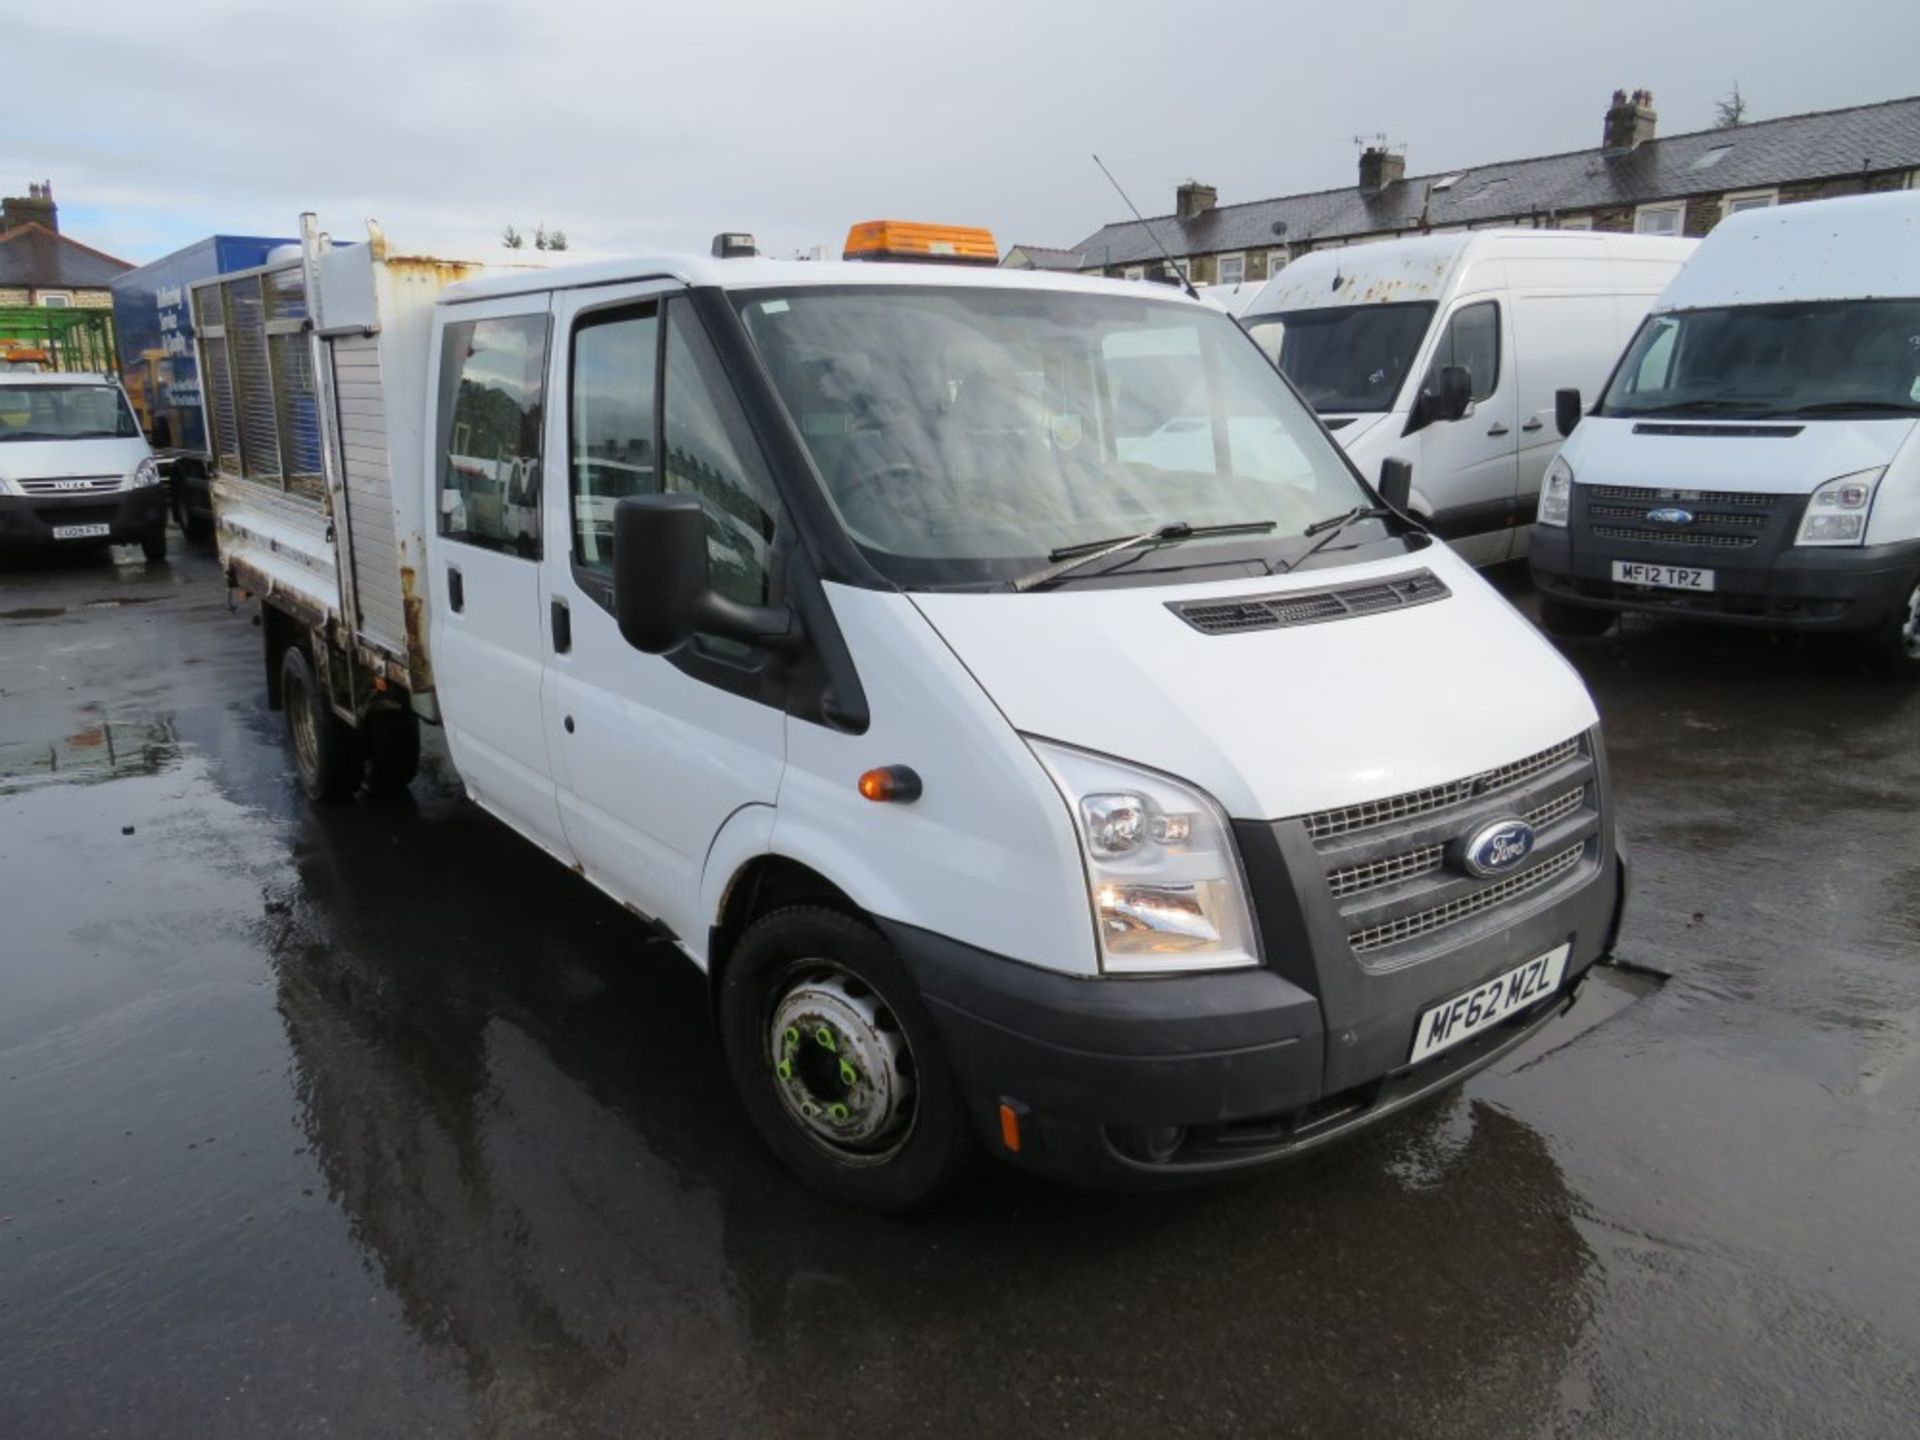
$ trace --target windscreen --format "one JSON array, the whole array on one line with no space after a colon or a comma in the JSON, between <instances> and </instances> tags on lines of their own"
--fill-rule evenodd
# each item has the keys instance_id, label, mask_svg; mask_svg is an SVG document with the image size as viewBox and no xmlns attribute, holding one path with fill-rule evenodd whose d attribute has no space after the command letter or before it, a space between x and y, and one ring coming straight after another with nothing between
<instances>
[{"instance_id":1,"label":"windscreen","mask_svg":"<svg viewBox=\"0 0 1920 1440\"><path fill-rule=\"evenodd\" d=\"M1324 434L1230 318L1210 309L1168 300L1003 288L886 286L743 291L734 300L847 530L883 573L902 585L979 583L1018 576L1059 549L1168 526L1273 523L1256 541L1297 551L1305 526L1367 502L1366 497ZM1229 541L1197 538L1179 548L1183 560Z\"/></svg>"},{"instance_id":2,"label":"windscreen","mask_svg":"<svg viewBox=\"0 0 1920 1440\"><path fill-rule=\"evenodd\" d=\"M65 440L96 438L133 438L140 434L131 410L117 387L96 383L0 385L0 443L15 441Z\"/></svg>"},{"instance_id":3,"label":"windscreen","mask_svg":"<svg viewBox=\"0 0 1920 1440\"><path fill-rule=\"evenodd\" d=\"M1416 356L1436 308L1432 301L1382 304L1364 304L1274 313L1244 320L1247 329L1316 410L1323 414L1390 411Z\"/></svg>"},{"instance_id":4,"label":"windscreen","mask_svg":"<svg viewBox=\"0 0 1920 1440\"><path fill-rule=\"evenodd\" d=\"M1720 415L1756 418L1920 415L1920 299L1892 299L1743 305L1649 315L1610 381L1598 413L1611 416Z\"/></svg>"}]
</instances>

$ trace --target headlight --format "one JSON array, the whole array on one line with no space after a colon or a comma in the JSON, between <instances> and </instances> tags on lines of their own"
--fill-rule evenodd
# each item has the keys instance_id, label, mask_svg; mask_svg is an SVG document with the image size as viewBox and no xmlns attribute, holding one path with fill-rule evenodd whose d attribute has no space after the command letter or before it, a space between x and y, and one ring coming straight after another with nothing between
<instances>
[{"instance_id":1,"label":"headlight","mask_svg":"<svg viewBox=\"0 0 1920 1440\"><path fill-rule=\"evenodd\" d=\"M1828 481L1817 488L1810 497L1795 540L1799 546L1856 546L1863 543L1872 500L1878 483L1885 469L1881 468L1856 472Z\"/></svg>"},{"instance_id":2,"label":"headlight","mask_svg":"<svg viewBox=\"0 0 1920 1440\"><path fill-rule=\"evenodd\" d=\"M1089 880L1091 902L1103 968L1107 972L1167 972L1246 966L1259 963L1244 882L1226 817L1210 796L1171 777L1063 746L1031 739L1029 743L1060 789L1072 813Z\"/></svg>"},{"instance_id":3,"label":"headlight","mask_svg":"<svg viewBox=\"0 0 1920 1440\"><path fill-rule=\"evenodd\" d=\"M1563 455L1557 454L1545 472L1538 501L1536 524L1564 527L1569 523L1571 492L1574 475L1572 468Z\"/></svg>"},{"instance_id":4,"label":"headlight","mask_svg":"<svg viewBox=\"0 0 1920 1440\"><path fill-rule=\"evenodd\" d=\"M144 488L159 484L161 476L158 467L153 458L149 457L141 460L134 469L129 488Z\"/></svg>"}]
</instances>

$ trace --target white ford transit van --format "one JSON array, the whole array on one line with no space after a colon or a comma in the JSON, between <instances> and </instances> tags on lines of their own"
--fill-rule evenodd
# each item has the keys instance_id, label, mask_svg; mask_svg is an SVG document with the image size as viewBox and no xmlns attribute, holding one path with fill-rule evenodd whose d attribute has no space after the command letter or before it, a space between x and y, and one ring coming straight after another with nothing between
<instances>
[{"instance_id":1,"label":"white ford transit van","mask_svg":"<svg viewBox=\"0 0 1920 1440\"><path fill-rule=\"evenodd\" d=\"M1574 429L1542 490L1532 565L1548 626L1567 633L1600 633L1623 611L1852 635L1883 674L1920 681L1920 260L1920 193L1901 192L1739 212L1719 224L1662 296L1586 418L1577 395L1565 397L1565 423Z\"/></svg>"},{"instance_id":2,"label":"white ford transit van","mask_svg":"<svg viewBox=\"0 0 1920 1440\"><path fill-rule=\"evenodd\" d=\"M140 543L150 563L165 559L165 497L158 469L118 380L103 374L11 371L0 374L0 550L36 547Z\"/></svg>"},{"instance_id":3,"label":"white ford transit van","mask_svg":"<svg viewBox=\"0 0 1920 1440\"><path fill-rule=\"evenodd\" d=\"M662 930L709 977L727 1061L748 1112L772 1148L812 1186L861 1205L907 1207L938 1194L979 1150L1056 1175L1126 1184L1204 1179L1272 1164L1383 1118L1488 1064L1558 1012L1616 936L1624 889L1595 709L1574 672L1462 559L1380 501L1233 321L1169 288L993 268L990 242L883 224L858 229L853 254L895 260L981 253L989 264L820 263L676 255L511 274L316 242L300 275L228 275L310 316L324 485L296 486L225 460L214 489L222 553L235 584L263 597L271 698L285 710L301 781L318 798L406 783L417 716L437 721L472 799ZM203 326L203 347L246 338Z\"/></svg>"},{"instance_id":4,"label":"white ford transit van","mask_svg":"<svg viewBox=\"0 0 1920 1440\"><path fill-rule=\"evenodd\" d=\"M1697 243L1690 240L1528 229L1501 229L1418 237L1312 252L1278 272L1240 319L1318 412L1364 475L1375 477L1384 459L1403 458L1414 467L1413 509L1431 529L1477 566L1525 556L1540 480L1560 440L1552 424L1557 389L1599 383L1653 301Z\"/></svg>"}]
</instances>

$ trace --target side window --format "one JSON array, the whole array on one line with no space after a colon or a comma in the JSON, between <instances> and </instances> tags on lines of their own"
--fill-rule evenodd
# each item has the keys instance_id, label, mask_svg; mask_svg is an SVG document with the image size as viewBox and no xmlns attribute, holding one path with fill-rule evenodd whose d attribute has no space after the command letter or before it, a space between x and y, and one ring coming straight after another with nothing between
<instances>
[{"instance_id":1,"label":"side window","mask_svg":"<svg viewBox=\"0 0 1920 1440\"><path fill-rule=\"evenodd\" d=\"M446 327L441 365L439 533L446 538L535 560L540 556L540 487L542 394L548 335L548 318L540 315L466 321Z\"/></svg>"},{"instance_id":2,"label":"side window","mask_svg":"<svg viewBox=\"0 0 1920 1440\"><path fill-rule=\"evenodd\" d=\"M1428 393L1438 393L1440 370L1449 365L1465 366L1472 378L1472 399L1477 402L1487 398L1497 389L1499 374L1499 308L1497 302L1481 302L1461 308L1452 315L1439 341L1423 387Z\"/></svg>"},{"instance_id":3,"label":"side window","mask_svg":"<svg viewBox=\"0 0 1920 1440\"><path fill-rule=\"evenodd\" d=\"M669 303L665 359L663 467L666 491L698 496L706 513L712 581L719 594L746 604L764 604L769 597L769 549L775 526L773 488L717 358L684 302ZM736 647L715 641L709 648L730 651Z\"/></svg>"},{"instance_id":4,"label":"side window","mask_svg":"<svg viewBox=\"0 0 1920 1440\"><path fill-rule=\"evenodd\" d=\"M658 305L645 305L587 316L575 330L572 345L570 412L570 510L573 526L573 557L577 567L610 580L613 510L620 498L661 490L655 451L659 337Z\"/></svg>"},{"instance_id":5,"label":"side window","mask_svg":"<svg viewBox=\"0 0 1920 1440\"><path fill-rule=\"evenodd\" d=\"M1658 321L1628 379L1627 393L1656 392L1668 389L1678 328L1677 322L1663 319Z\"/></svg>"}]
</instances>

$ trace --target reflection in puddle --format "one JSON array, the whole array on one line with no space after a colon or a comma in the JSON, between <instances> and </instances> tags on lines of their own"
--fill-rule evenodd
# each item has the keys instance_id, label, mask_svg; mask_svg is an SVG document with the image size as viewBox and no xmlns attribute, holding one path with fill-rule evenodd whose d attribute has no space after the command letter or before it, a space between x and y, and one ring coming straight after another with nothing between
<instances>
[{"instance_id":1,"label":"reflection in puddle","mask_svg":"<svg viewBox=\"0 0 1920 1440\"><path fill-rule=\"evenodd\" d=\"M132 720L101 720L52 739L20 740L0 739L0 795L47 783L93 783L130 775L152 775L176 762L181 749L172 716Z\"/></svg>"}]
</instances>

